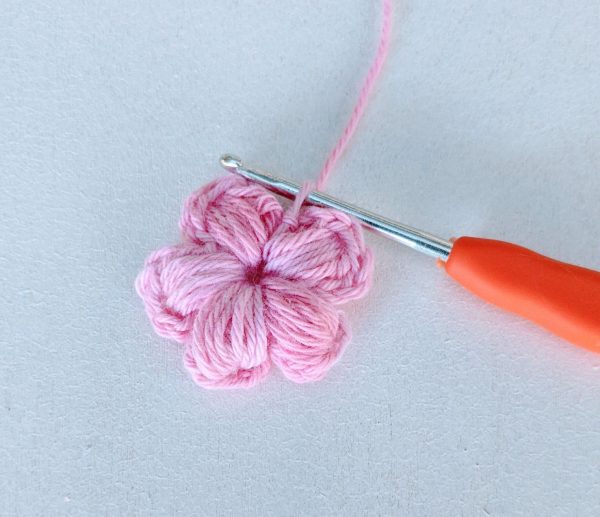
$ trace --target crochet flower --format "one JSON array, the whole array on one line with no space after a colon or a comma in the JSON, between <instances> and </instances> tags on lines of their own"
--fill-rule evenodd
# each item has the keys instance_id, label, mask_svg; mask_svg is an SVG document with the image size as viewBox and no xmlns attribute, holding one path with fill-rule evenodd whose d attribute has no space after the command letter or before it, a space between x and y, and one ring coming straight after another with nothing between
<instances>
[{"instance_id":1,"label":"crochet flower","mask_svg":"<svg viewBox=\"0 0 600 517\"><path fill-rule=\"evenodd\" d=\"M191 195L185 204L180 223L183 243L160 249L150 255L136 281L136 288L144 303L148 316L157 334L185 344L184 363L196 382L206 388L251 387L264 378L274 363L293 382L308 382L322 378L339 357L349 339L349 325L338 305L364 295L369 288L372 269L372 256L364 243L361 230L356 221L339 211L311 206L303 206L295 222L288 221L279 202L263 188L237 176L227 176L212 182Z\"/></svg>"}]
</instances>

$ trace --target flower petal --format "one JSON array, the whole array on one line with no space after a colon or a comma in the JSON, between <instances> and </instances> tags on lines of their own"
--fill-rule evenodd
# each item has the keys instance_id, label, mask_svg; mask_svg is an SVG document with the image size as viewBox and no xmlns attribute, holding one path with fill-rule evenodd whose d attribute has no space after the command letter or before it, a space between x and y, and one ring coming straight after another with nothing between
<instances>
[{"instance_id":1,"label":"flower petal","mask_svg":"<svg viewBox=\"0 0 600 517\"><path fill-rule=\"evenodd\" d=\"M265 246L263 256L265 263L265 273L273 273L291 280L297 280L310 289L317 289L330 299L332 303L337 304L361 297L369 289L373 266L372 254L365 244L360 226L357 221L345 214L335 210L313 206L302 208L296 227L282 226Z\"/></svg>"},{"instance_id":2,"label":"flower petal","mask_svg":"<svg viewBox=\"0 0 600 517\"><path fill-rule=\"evenodd\" d=\"M214 294L199 313L195 321L192 338L186 349L184 363L198 384L207 388L247 388L253 386L267 374L270 368L267 344L267 336L261 287L247 282L234 282Z\"/></svg>"},{"instance_id":3,"label":"flower petal","mask_svg":"<svg viewBox=\"0 0 600 517\"><path fill-rule=\"evenodd\" d=\"M197 311L203 306L207 298L219 287L243 278L245 273L242 265L233 255L221 250L217 244L211 241L201 244L184 244L160 249L151 254L146 261L145 266L136 279L136 290L143 301L149 318L156 332L162 336L184 343L189 338Z\"/></svg>"},{"instance_id":4,"label":"flower petal","mask_svg":"<svg viewBox=\"0 0 600 517\"><path fill-rule=\"evenodd\" d=\"M282 220L282 208L278 201L263 188L240 177L230 175L211 182L190 196L186 202L180 222L180 227L184 238L192 242L203 242L208 234L222 247L235 255L247 266L255 266L260 262L264 245Z\"/></svg>"},{"instance_id":5,"label":"flower petal","mask_svg":"<svg viewBox=\"0 0 600 517\"><path fill-rule=\"evenodd\" d=\"M327 301L292 281L274 277L263 280L266 320L270 335L270 356L273 363L277 365L286 377L295 382L302 383L322 379L340 356L351 335L344 314Z\"/></svg>"}]
</instances>

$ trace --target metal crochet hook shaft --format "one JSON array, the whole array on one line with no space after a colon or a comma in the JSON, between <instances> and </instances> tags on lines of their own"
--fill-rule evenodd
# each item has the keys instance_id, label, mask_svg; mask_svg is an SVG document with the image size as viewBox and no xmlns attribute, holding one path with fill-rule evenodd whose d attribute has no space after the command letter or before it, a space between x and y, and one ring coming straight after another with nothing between
<instances>
[{"instance_id":1,"label":"metal crochet hook shaft","mask_svg":"<svg viewBox=\"0 0 600 517\"><path fill-rule=\"evenodd\" d=\"M448 257L452 248L452 243L448 241L428 233L378 215L320 192L312 192L307 198L308 203L329 208L333 208L352 216L358 220L366 227L374 231L423 253L445 261ZM245 167L239 158L229 155L223 155L220 160L221 165L228 171L233 172L262 185L269 190L285 197L292 198L299 192L301 186L288 180L282 179L257 170Z\"/></svg>"},{"instance_id":2,"label":"metal crochet hook shaft","mask_svg":"<svg viewBox=\"0 0 600 517\"><path fill-rule=\"evenodd\" d=\"M313 192L307 198L308 203L339 210L356 218L365 226L387 237L441 260L446 273L470 291L484 299L504 309L522 316L575 344L596 352L600 352L600 272L555 260L514 244L491 239L463 236L451 242L367 211L319 192ZM221 165L226 169L259 184L274 192L287 197L294 197L301 189L296 183L245 167L239 159L226 155L221 158Z\"/></svg>"}]
</instances>

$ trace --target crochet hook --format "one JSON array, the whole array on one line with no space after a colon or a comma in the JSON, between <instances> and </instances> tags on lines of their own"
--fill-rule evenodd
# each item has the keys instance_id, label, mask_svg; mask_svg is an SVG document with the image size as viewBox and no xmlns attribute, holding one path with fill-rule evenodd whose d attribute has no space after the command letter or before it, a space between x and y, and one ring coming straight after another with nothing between
<instances>
[{"instance_id":1,"label":"crochet hook","mask_svg":"<svg viewBox=\"0 0 600 517\"><path fill-rule=\"evenodd\" d=\"M378 215L320 192L311 192L305 202L315 205L339 210L359 220L365 227L437 259L451 277L470 291L487 301L527 319L574 344L595 352L600 352L600 272L555 260L520 246L497 240L466 236L450 241ZM290 181L247 167L235 156L224 155L219 162L225 169L242 176L281 196L292 198L299 192L300 186Z\"/></svg>"}]
</instances>

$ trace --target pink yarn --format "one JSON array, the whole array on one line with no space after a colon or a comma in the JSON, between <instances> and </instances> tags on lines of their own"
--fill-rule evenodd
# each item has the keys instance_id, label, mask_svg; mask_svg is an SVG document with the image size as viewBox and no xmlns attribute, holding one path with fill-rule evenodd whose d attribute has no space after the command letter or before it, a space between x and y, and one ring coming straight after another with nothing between
<instances>
[{"instance_id":1,"label":"pink yarn","mask_svg":"<svg viewBox=\"0 0 600 517\"><path fill-rule=\"evenodd\" d=\"M370 286L373 265L372 254L365 246L360 225L342 212L302 204L313 185L307 182L286 214L274 196L261 187L237 176L227 176L214 181L195 192L186 201L180 223L183 243L157 250L149 256L136 280L136 288L145 305L146 311L156 333L185 345L184 364L198 384L206 388L224 388L251 387L264 378L274 363L290 380L301 383L321 379L338 359L350 337L350 328L339 305L364 295ZM316 182L318 189L324 185L335 163L347 145L364 111L368 97L379 74L388 48L391 19L391 0L383 0L383 19L380 43L349 123L327 160Z\"/></svg>"},{"instance_id":2,"label":"pink yarn","mask_svg":"<svg viewBox=\"0 0 600 517\"><path fill-rule=\"evenodd\" d=\"M322 190L326 184L337 162L344 152L356 130L366 108L368 101L381 72L389 51L392 22L392 0L382 0L382 19L379 42L375 57L364 80L356 103L349 120L337 142L330 152L315 182L306 182L301 192L297 195L294 203L290 210L291 214L297 214L301 205L312 189Z\"/></svg>"},{"instance_id":3,"label":"pink yarn","mask_svg":"<svg viewBox=\"0 0 600 517\"><path fill-rule=\"evenodd\" d=\"M228 176L214 181L193 194L186 202L180 223L184 243L157 250L148 258L144 269L137 278L136 287L145 304L147 313L157 333L185 344L185 364L197 383L206 388L250 387L263 378L274 363L290 380L305 382L322 378L341 353L350 336L347 322L338 305L361 296L368 290L372 269L372 255L365 245L358 223L342 213L330 209L307 207L300 212L297 223L291 226L283 221L283 209L276 199L262 188L236 176Z\"/></svg>"}]
</instances>

